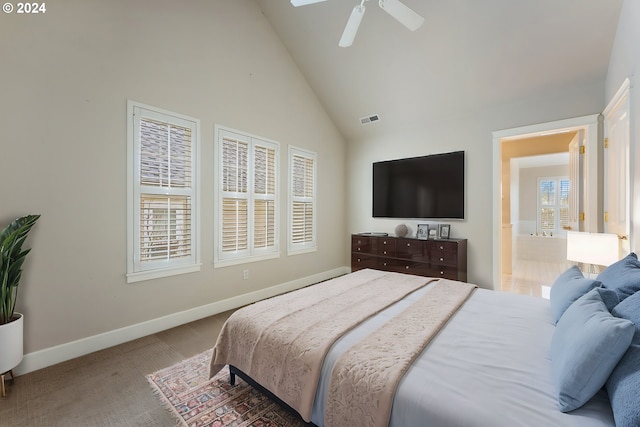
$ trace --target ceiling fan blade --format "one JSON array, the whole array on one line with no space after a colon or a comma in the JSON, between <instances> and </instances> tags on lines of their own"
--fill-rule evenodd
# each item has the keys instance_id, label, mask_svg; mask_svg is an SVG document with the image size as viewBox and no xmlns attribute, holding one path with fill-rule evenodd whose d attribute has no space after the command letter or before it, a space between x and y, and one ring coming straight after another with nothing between
<instances>
[{"instance_id":1,"label":"ceiling fan blade","mask_svg":"<svg viewBox=\"0 0 640 427\"><path fill-rule=\"evenodd\" d=\"M300 6L304 6L307 5L322 2L327 0L291 0L291 4L296 7Z\"/></svg>"},{"instance_id":2,"label":"ceiling fan blade","mask_svg":"<svg viewBox=\"0 0 640 427\"><path fill-rule=\"evenodd\" d=\"M338 45L341 47L347 47L351 46L354 40L356 35L363 16L365 12L365 5L358 5L354 7L354 8L348 20L341 38Z\"/></svg>"},{"instance_id":3,"label":"ceiling fan blade","mask_svg":"<svg viewBox=\"0 0 640 427\"><path fill-rule=\"evenodd\" d=\"M416 13L416 12L409 8L398 0L379 0L379 6L411 31L415 31L421 26L425 19Z\"/></svg>"}]
</instances>

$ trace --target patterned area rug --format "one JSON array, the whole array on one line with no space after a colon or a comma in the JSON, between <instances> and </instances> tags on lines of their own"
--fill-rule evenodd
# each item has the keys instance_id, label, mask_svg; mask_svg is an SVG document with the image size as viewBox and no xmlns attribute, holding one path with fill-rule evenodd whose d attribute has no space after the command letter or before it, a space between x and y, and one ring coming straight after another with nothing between
<instances>
[{"instance_id":1,"label":"patterned area rug","mask_svg":"<svg viewBox=\"0 0 640 427\"><path fill-rule=\"evenodd\" d=\"M221 427L225 426L242 427L297 427L306 425L295 415L249 385L237 376L235 386L229 385L229 373L227 367L211 379L208 378L209 364L211 356L211 349L191 358L147 376L148 381L165 406L177 417L180 426L197 427Z\"/></svg>"}]
</instances>

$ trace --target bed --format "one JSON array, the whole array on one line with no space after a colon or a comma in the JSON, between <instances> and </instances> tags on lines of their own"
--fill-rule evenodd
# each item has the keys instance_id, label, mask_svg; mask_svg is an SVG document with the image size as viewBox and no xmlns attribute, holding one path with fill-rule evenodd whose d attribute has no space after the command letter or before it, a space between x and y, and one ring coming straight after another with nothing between
<instances>
[{"instance_id":1,"label":"bed","mask_svg":"<svg viewBox=\"0 0 640 427\"><path fill-rule=\"evenodd\" d=\"M576 351L554 341L556 329L568 329L563 325L556 325L558 312L566 311L565 319L574 316L574 301L587 294L601 302L608 295L596 281L578 292L573 290L575 277L560 277L572 287L553 285L562 304L550 304L548 300L486 290L465 283L366 269L256 303L235 312L225 324L215 345L211 363L211 376L226 367L269 392L298 413L304 420L320 427L368 425L415 426L614 426L620 417L615 419L609 394L601 384L577 406L572 394L561 403L563 391L558 392L558 369L574 370ZM591 371L604 369L607 379L623 356L629 356L632 339L640 339L632 322L609 315L617 327L616 354L610 362L587 365L589 378L605 375ZM570 327L566 332L570 338L578 335ZM578 394L584 394L585 384L580 384ZM613 347L609 341L600 346ZM560 362L568 366L557 368Z\"/></svg>"}]
</instances>

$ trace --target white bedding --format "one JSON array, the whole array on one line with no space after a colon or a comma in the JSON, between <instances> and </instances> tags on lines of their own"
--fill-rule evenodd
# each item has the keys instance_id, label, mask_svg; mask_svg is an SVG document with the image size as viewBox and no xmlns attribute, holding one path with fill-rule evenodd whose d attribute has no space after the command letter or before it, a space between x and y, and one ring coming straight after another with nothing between
<instances>
[{"instance_id":1,"label":"white bedding","mask_svg":"<svg viewBox=\"0 0 640 427\"><path fill-rule=\"evenodd\" d=\"M582 408L567 414L560 412L556 405L556 395L551 376L550 343L554 328L548 300L478 289L429 345L400 382L394 401L390 427L425 426L569 426L592 427L601 426L615 426L607 395L602 391ZM323 427L324 401L330 372L338 356L370 331L406 307L430 289L428 287L412 294L354 329L335 343L325 359L313 409L312 423Z\"/></svg>"}]
</instances>

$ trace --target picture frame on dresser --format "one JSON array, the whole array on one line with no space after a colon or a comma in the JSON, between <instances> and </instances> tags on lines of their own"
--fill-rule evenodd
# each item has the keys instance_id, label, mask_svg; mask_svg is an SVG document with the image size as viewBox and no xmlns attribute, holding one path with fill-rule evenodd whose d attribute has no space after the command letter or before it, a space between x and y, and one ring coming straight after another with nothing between
<instances>
[{"instance_id":1,"label":"picture frame on dresser","mask_svg":"<svg viewBox=\"0 0 640 427\"><path fill-rule=\"evenodd\" d=\"M421 239L428 239L429 233L429 224L417 224L416 238Z\"/></svg>"},{"instance_id":2,"label":"picture frame on dresser","mask_svg":"<svg viewBox=\"0 0 640 427\"><path fill-rule=\"evenodd\" d=\"M438 227L438 235L440 239L449 239L450 237L450 224L439 224Z\"/></svg>"},{"instance_id":3,"label":"picture frame on dresser","mask_svg":"<svg viewBox=\"0 0 640 427\"><path fill-rule=\"evenodd\" d=\"M439 238L439 228L437 224L429 224L428 227L428 239L434 240Z\"/></svg>"}]
</instances>

